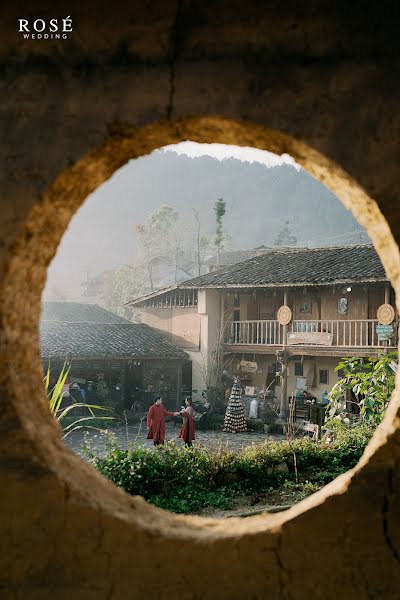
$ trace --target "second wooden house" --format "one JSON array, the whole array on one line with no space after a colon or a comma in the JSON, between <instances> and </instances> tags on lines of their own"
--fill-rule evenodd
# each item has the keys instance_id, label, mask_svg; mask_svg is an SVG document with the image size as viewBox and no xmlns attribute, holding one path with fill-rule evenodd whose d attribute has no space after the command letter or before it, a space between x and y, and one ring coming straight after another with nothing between
<instances>
[{"instance_id":1,"label":"second wooden house","mask_svg":"<svg viewBox=\"0 0 400 600\"><path fill-rule=\"evenodd\" d=\"M270 387L281 401L281 409L287 409L289 396L304 387L318 398L331 389L341 374L334 371L342 356L368 357L397 348L397 318L394 294L380 260L372 245L324 248L274 248L243 262L227 266L180 284L132 301L130 305L140 307L142 321L167 333L171 342L186 351L192 359L193 387L199 395L205 387L219 383L223 371L239 375L244 385L261 388ZM281 372L283 376L276 378L276 372Z\"/></svg>"}]
</instances>

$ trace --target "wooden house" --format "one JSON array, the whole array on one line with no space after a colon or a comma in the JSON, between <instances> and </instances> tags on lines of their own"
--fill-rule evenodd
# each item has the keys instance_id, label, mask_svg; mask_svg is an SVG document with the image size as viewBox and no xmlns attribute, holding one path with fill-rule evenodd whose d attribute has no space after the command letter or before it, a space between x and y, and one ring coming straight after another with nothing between
<instances>
[{"instance_id":1,"label":"wooden house","mask_svg":"<svg viewBox=\"0 0 400 600\"><path fill-rule=\"evenodd\" d=\"M71 364L70 383L83 390L82 395L89 403L99 403L103 400L120 409L129 409L133 406L138 409L147 410L157 392L163 395L165 405L171 409L181 406L182 395L191 391L191 368L189 356L185 352L169 342L163 333L145 324L133 323L95 304L88 304L69 302L43 302L40 326L40 342L42 359L45 370L49 364L53 375L57 377L66 359Z\"/></svg>"},{"instance_id":2,"label":"wooden house","mask_svg":"<svg viewBox=\"0 0 400 600\"><path fill-rule=\"evenodd\" d=\"M286 409L289 396L303 385L319 398L333 387L341 374L334 371L342 356L371 356L397 348L397 317L393 292L379 258L372 245L322 248L273 248L242 262L230 265L130 302L132 306L140 307L143 322L167 333L172 344L185 349L191 357L193 369L193 387L200 392L207 382L216 381L215 368L229 365L230 374L239 374L244 384L262 388L270 384ZM379 322L378 309L383 305L390 305L386 309L393 317L386 325ZM275 379L276 371L284 371L281 378ZM216 360L216 353L223 353L223 359ZM286 314L286 320L277 317Z\"/></svg>"}]
</instances>

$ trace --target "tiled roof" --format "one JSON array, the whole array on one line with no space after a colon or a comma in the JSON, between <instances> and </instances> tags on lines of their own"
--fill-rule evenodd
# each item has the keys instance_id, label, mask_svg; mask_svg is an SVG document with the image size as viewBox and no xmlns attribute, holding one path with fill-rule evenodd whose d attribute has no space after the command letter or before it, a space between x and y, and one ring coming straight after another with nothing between
<instances>
[{"instance_id":1,"label":"tiled roof","mask_svg":"<svg viewBox=\"0 0 400 600\"><path fill-rule=\"evenodd\" d=\"M162 333L144 324L133 323L121 317L94 304L88 304L68 302L43 302L40 329L40 336L41 356L48 357L103 358L152 358L189 359L188 354L171 344Z\"/></svg>"},{"instance_id":2,"label":"tiled roof","mask_svg":"<svg viewBox=\"0 0 400 600\"><path fill-rule=\"evenodd\" d=\"M219 267L227 266L233 264L235 264L260 255L271 250L271 248L264 246L258 246L260 247L245 250L225 251L220 254L219 263ZM208 259L204 261L204 265L216 267L218 264L218 256L213 256Z\"/></svg>"},{"instance_id":3,"label":"tiled roof","mask_svg":"<svg viewBox=\"0 0 400 600\"><path fill-rule=\"evenodd\" d=\"M96 304L92 304L72 302L43 302L42 306L41 321L49 321L83 323L130 323L130 321L114 313L103 308Z\"/></svg>"},{"instance_id":4,"label":"tiled roof","mask_svg":"<svg viewBox=\"0 0 400 600\"><path fill-rule=\"evenodd\" d=\"M74 323L42 321L40 328L40 339L41 353L42 357L64 358L68 357L83 358L152 358L180 359L189 359L188 355L183 351L169 343L163 334L144 324L111 324L89 323Z\"/></svg>"},{"instance_id":5,"label":"tiled roof","mask_svg":"<svg viewBox=\"0 0 400 600\"><path fill-rule=\"evenodd\" d=\"M222 268L205 275L188 280L180 284L178 288L213 288L236 287L270 287L282 285L326 285L336 283L350 283L376 281L386 281L387 277L380 260L373 246L368 245L341 247L328 247L311 249L305 248L280 248L272 249L261 255L242 262Z\"/></svg>"}]
</instances>

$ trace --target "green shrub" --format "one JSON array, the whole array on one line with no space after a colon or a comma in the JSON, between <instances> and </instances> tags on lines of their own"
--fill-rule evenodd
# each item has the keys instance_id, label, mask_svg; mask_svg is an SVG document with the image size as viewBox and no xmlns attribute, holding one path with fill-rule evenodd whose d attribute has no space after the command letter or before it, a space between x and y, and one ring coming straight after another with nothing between
<instances>
[{"instance_id":1,"label":"green shrub","mask_svg":"<svg viewBox=\"0 0 400 600\"><path fill-rule=\"evenodd\" d=\"M309 482L309 488L313 489L330 481L356 464L372 434L372 429L362 425L346 429L339 427L335 433L335 441L331 443L311 441L310 437L280 442L269 440L259 444L253 444L237 452L232 451L223 446L213 450L202 447L189 448L178 446L173 442L151 449L137 445L123 451L113 443L109 443L104 456L98 456L89 449L87 453L96 469L130 494L141 495L153 504L177 512L194 512L206 506L229 508L235 496L270 492L285 484L295 483L295 457L297 465L298 485Z\"/></svg>"},{"instance_id":2,"label":"green shrub","mask_svg":"<svg viewBox=\"0 0 400 600\"><path fill-rule=\"evenodd\" d=\"M218 490L199 490L195 488L188 487L178 490L172 497L160 495L148 497L150 503L162 508L179 513L190 513L197 512L201 509L210 506L222 510L227 510L231 508L234 495L232 490L221 488Z\"/></svg>"},{"instance_id":3,"label":"green shrub","mask_svg":"<svg viewBox=\"0 0 400 600\"><path fill-rule=\"evenodd\" d=\"M257 419L247 419L247 428L249 431L262 432L264 431L264 424L261 420Z\"/></svg>"}]
</instances>

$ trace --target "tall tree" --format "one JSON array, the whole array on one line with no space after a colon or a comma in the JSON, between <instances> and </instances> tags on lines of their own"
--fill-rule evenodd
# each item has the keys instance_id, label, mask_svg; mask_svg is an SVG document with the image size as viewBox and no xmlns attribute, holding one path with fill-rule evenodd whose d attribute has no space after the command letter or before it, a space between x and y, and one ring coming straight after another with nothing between
<instances>
[{"instance_id":1,"label":"tall tree","mask_svg":"<svg viewBox=\"0 0 400 600\"><path fill-rule=\"evenodd\" d=\"M104 289L103 296L105 307L111 310L115 313L126 318L137 317L137 314L131 309L125 307L125 303L134 298L143 294L145 285L145 273L140 265L126 265L118 267L107 281Z\"/></svg>"},{"instance_id":2,"label":"tall tree","mask_svg":"<svg viewBox=\"0 0 400 600\"><path fill-rule=\"evenodd\" d=\"M220 256L222 251L224 247L224 235L222 226L223 218L224 214L225 216L226 208L225 202L221 197L215 202L214 209L216 219L216 223L215 244L217 251L217 264L220 265Z\"/></svg>"},{"instance_id":3,"label":"tall tree","mask_svg":"<svg viewBox=\"0 0 400 600\"><path fill-rule=\"evenodd\" d=\"M154 292L154 269L157 259L166 258L173 259L176 266L181 255L180 248L180 243L178 243L178 227L179 215L174 209L164 204L153 211L145 220L143 224L139 224L135 226L139 245L139 261L147 273L150 289ZM177 273L177 266L174 272Z\"/></svg>"},{"instance_id":4,"label":"tall tree","mask_svg":"<svg viewBox=\"0 0 400 600\"><path fill-rule=\"evenodd\" d=\"M200 276L202 273L202 269L205 257L208 250L210 246L210 241L207 236L202 233L202 229L201 224L199 213L197 209L193 208L193 212L195 217L196 224L195 229L195 235L196 243L195 258L197 265L198 275Z\"/></svg>"},{"instance_id":5,"label":"tall tree","mask_svg":"<svg viewBox=\"0 0 400 600\"><path fill-rule=\"evenodd\" d=\"M274 244L277 246L297 246L297 238L290 228L289 224L289 220L285 220L283 225L281 229L274 240Z\"/></svg>"}]
</instances>

